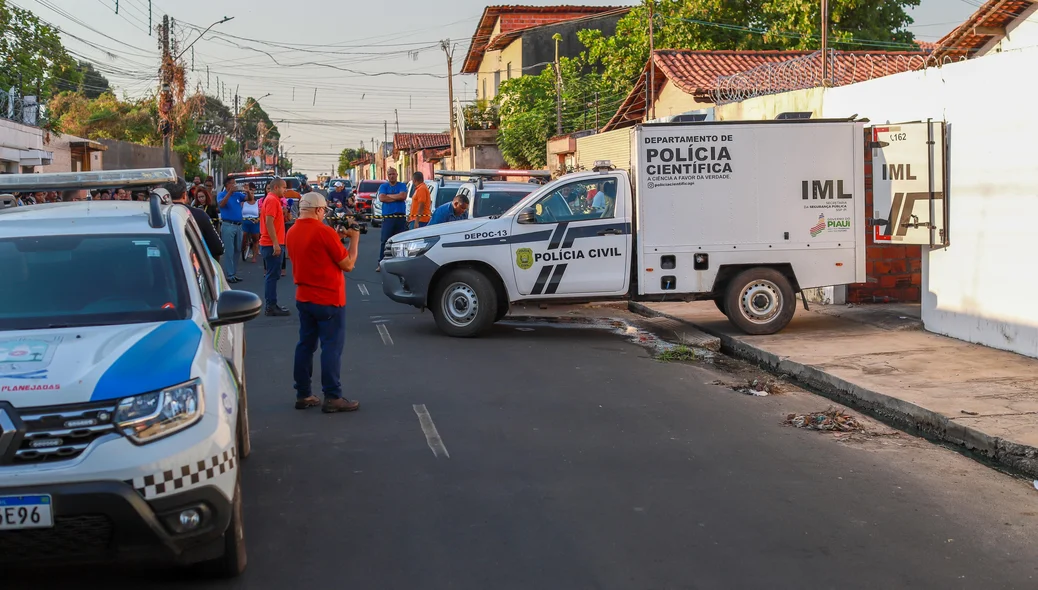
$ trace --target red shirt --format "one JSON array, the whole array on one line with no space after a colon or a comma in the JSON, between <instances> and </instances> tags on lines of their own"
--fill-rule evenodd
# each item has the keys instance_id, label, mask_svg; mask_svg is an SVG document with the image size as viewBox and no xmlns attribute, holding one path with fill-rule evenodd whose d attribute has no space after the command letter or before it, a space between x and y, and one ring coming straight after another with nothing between
<instances>
[{"instance_id":1,"label":"red shirt","mask_svg":"<svg viewBox=\"0 0 1038 590\"><path fill-rule=\"evenodd\" d=\"M344 273L337 263L348 257L348 252L341 242L337 232L317 219L299 219L288 233L287 247L291 251L293 263L292 268L294 282L297 286L296 299L298 301L330 306L344 306L346 301Z\"/></svg>"},{"instance_id":2,"label":"red shirt","mask_svg":"<svg viewBox=\"0 0 1038 590\"><path fill-rule=\"evenodd\" d=\"M265 197L261 205L260 214L260 224L261 234L259 244L262 246L273 246L273 242L268 231L266 218L271 215L274 219L274 226L278 244L284 246L285 244L285 231L284 210L280 201L277 197L271 198Z\"/></svg>"}]
</instances>

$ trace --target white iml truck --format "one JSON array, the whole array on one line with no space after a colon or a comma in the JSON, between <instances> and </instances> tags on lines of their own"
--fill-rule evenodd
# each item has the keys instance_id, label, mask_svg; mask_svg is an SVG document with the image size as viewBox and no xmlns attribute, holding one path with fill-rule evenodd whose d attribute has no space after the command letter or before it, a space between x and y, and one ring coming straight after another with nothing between
<instances>
[{"instance_id":1,"label":"white iml truck","mask_svg":"<svg viewBox=\"0 0 1038 590\"><path fill-rule=\"evenodd\" d=\"M804 289L865 282L865 227L864 122L849 120L793 120L783 121L646 124L632 130L633 176L602 161L593 172L568 174L538 189L500 216L434 225L396 235L387 245L382 270L384 292L395 301L431 310L442 332L459 337L477 336L506 314L511 303L532 301L565 303L623 299L647 301L714 300L735 326L750 334L772 334L785 327L795 312L796 295Z\"/></svg>"}]
</instances>

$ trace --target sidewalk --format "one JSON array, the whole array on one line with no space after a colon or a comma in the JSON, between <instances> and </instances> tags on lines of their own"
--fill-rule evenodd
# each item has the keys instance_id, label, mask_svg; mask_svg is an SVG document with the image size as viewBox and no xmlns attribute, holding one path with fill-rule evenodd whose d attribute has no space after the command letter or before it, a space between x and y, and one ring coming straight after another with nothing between
<instances>
[{"instance_id":1,"label":"sidewalk","mask_svg":"<svg viewBox=\"0 0 1038 590\"><path fill-rule=\"evenodd\" d=\"M963 446L999 464L1038 478L1038 360L924 332L912 306L814 306L811 312L799 308L788 328L772 336L747 336L733 327L711 302L684 303L629 304L634 312L679 320L720 338L724 351L789 375L844 402L863 408L909 431L917 429L932 438Z\"/></svg>"}]
</instances>

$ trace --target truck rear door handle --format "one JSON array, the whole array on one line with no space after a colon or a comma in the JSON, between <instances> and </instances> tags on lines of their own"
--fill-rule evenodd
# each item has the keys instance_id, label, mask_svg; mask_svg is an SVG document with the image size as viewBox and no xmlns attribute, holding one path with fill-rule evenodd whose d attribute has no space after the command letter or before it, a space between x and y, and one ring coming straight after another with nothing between
<instances>
[{"instance_id":1,"label":"truck rear door handle","mask_svg":"<svg viewBox=\"0 0 1038 590\"><path fill-rule=\"evenodd\" d=\"M596 233L598 236L615 235L620 235L623 233L617 229L605 229L607 230L602 230Z\"/></svg>"}]
</instances>

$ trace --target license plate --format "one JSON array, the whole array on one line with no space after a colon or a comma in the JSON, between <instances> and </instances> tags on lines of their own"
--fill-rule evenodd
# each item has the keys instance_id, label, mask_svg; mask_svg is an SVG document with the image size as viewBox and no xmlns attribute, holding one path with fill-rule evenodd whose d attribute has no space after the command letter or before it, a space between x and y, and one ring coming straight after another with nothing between
<instances>
[{"instance_id":1,"label":"license plate","mask_svg":"<svg viewBox=\"0 0 1038 590\"><path fill-rule=\"evenodd\" d=\"M0 496L0 531L36 528L48 528L53 526L52 500L50 495L28 495L24 496Z\"/></svg>"}]
</instances>

